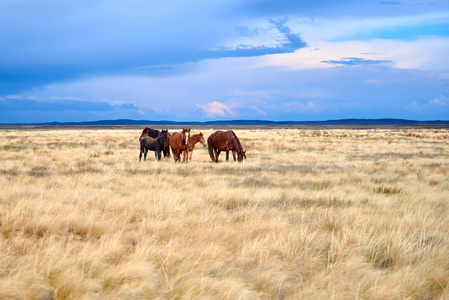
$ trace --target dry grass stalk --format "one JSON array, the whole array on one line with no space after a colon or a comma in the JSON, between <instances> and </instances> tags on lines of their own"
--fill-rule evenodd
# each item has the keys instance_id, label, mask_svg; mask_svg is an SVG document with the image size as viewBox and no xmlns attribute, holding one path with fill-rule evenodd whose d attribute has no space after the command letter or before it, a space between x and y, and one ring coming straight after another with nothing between
<instances>
[{"instance_id":1,"label":"dry grass stalk","mask_svg":"<svg viewBox=\"0 0 449 300\"><path fill-rule=\"evenodd\" d=\"M409 298L441 299L449 297L449 221L449 133L445 130L306 130L284 129L235 131L247 151L247 162L243 164L231 162L212 163L205 148L196 146L193 160L186 164L175 164L172 159L155 160L151 152L148 161L138 163L140 130L78 130L0 130L0 298L25 299L130 299L185 299L200 298L223 299L283 299L358 298L362 299ZM203 131L206 137L214 131Z\"/></svg>"}]
</instances>

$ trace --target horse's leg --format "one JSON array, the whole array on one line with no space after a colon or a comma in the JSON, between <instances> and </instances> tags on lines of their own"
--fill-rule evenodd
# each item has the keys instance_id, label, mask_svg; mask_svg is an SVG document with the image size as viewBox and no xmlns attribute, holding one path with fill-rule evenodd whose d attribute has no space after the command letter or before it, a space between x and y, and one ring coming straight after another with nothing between
<instances>
[{"instance_id":1,"label":"horse's leg","mask_svg":"<svg viewBox=\"0 0 449 300\"><path fill-rule=\"evenodd\" d=\"M181 162L181 158L182 150L178 149L177 152L178 150L177 154L178 158L177 156L177 160L180 164Z\"/></svg>"},{"instance_id":2,"label":"horse's leg","mask_svg":"<svg viewBox=\"0 0 449 300\"><path fill-rule=\"evenodd\" d=\"M236 151L234 150L232 150L233 158L235 162L236 160L236 153L235 155Z\"/></svg>"},{"instance_id":3,"label":"horse's leg","mask_svg":"<svg viewBox=\"0 0 449 300\"><path fill-rule=\"evenodd\" d=\"M157 156L157 160L160 161L161 157L161 151L159 148L155 153Z\"/></svg>"},{"instance_id":4,"label":"horse's leg","mask_svg":"<svg viewBox=\"0 0 449 300\"><path fill-rule=\"evenodd\" d=\"M144 160L146 161L147 154L148 150L146 149L145 148L144 155Z\"/></svg>"},{"instance_id":5,"label":"horse's leg","mask_svg":"<svg viewBox=\"0 0 449 300\"><path fill-rule=\"evenodd\" d=\"M215 148L214 149L216 160L214 161L218 162L218 158L221 151Z\"/></svg>"},{"instance_id":6,"label":"horse's leg","mask_svg":"<svg viewBox=\"0 0 449 300\"><path fill-rule=\"evenodd\" d=\"M165 147L167 148L164 148L164 157L168 157L169 159L170 155L170 151L169 147Z\"/></svg>"},{"instance_id":7,"label":"horse's leg","mask_svg":"<svg viewBox=\"0 0 449 300\"><path fill-rule=\"evenodd\" d=\"M173 148L172 147L172 152L174 161L176 162L177 161L176 157L177 158L176 154L176 150Z\"/></svg>"},{"instance_id":8,"label":"horse's leg","mask_svg":"<svg viewBox=\"0 0 449 300\"><path fill-rule=\"evenodd\" d=\"M142 153L143 151L141 146L139 157L139 161L141 161Z\"/></svg>"},{"instance_id":9,"label":"horse's leg","mask_svg":"<svg viewBox=\"0 0 449 300\"><path fill-rule=\"evenodd\" d=\"M172 149L173 157L174 157L174 161L177 162L179 161L180 154L180 150L178 149Z\"/></svg>"},{"instance_id":10,"label":"horse's leg","mask_svg":"<svg viewBox=\"0 0 449 300\"><path fill-rule=\"evenodd\" d=\"M230 149L226 148L226 161L230 160L229 159L229 150Z\"/></svg>"}]
</instances>

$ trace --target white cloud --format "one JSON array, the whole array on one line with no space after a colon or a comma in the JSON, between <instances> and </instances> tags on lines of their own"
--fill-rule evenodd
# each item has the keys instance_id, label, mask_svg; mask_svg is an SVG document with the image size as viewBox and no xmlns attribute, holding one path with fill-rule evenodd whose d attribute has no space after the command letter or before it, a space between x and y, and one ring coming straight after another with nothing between
<instances>
[{"instance_id":1,"label":"white cloud","mask_svg":"<svg viewBox=\"0 0 449 300\"><path fill-rule=\"evenodd\" d=\"M310 101L309 101L305 103L293 101L285 103L282 106L283 109L290 112L322 112L323 108L318 107L314 102Z\"/></svg>"},{"instance_id":2,"label":"white cloud","mask_svg":"<svg viewBox=\"0 0 449 300\"><path fill-rule=\"evenodd\" d=\"M440 105L441 106L445 106L446 104L445 102L439 99L435 98L435 99L429 101L430 104Z\"/></svg>"},{"instance_id":3,"label":"white cloud","mask_svg":"<svg viewBox=\"0 0 449 300\"><path fill-rule=\"evenodd\" d=\"M217 101L215 101L203 105L197 104L197 108L198 107L209 117L230 117L235 115L235 113L227 106Z\"/></svg>"}]
</instances>

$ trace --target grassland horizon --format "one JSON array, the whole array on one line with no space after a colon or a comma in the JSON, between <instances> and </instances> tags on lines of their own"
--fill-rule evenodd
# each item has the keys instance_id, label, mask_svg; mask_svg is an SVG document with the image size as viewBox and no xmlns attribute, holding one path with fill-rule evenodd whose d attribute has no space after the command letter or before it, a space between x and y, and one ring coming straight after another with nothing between
<instances>
[{"instance_id":1,"label":"grassland horizon","mask_svg":"<svg viewBox=\"0 0 449 300\"><path fill-rule=\"evenodd\" d=\"M0 299L324 299L449 299L449 222L449 132L447 128L275 128L238 127L235 131L246 151L247 161L243 164L224 161L225 155L221 153L219 164L211 162L206 148L196 146L191 163L175 164L172 158L156 161L152 152L140 164L138 140L143 127L93 127L60 128L48 127L0 127ZM193 128L192 134L202 132L206 138L214 131L209 127ZM168 126L169 131L179 131L176 126Z\"/></svg>"}]
</instances>

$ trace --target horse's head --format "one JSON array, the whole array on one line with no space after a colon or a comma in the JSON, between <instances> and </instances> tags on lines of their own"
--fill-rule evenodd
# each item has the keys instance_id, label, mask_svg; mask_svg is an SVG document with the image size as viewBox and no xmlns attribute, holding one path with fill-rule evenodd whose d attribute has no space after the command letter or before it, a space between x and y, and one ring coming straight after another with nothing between
<instances>
[{"instance_id":1,"label":"horse's head","mask_svg":"<svg viewBox=\"0 0 449 300\"><path fill-rule=\"evenodd\" d=\"M238 153L238 162L244 162L246 159L246 150L242 150L242 151Z\"/></svg>"},{"instance_id":2,"label":"horse's head","mask_svg":"<svg viewBox=\"0 0 449 300\"><path fill-rule=\"evenodd\" d=\"M183 128L182 135L182 139L185 146L188 146L189 144L190 132L190 128L186 129L188 128Z\"/></svg>"},{"instance_id":3,"label":"horse's head","mask_svg":"<svg viewBox=\"0 0 449 300\"><path fill-rule=\"evenodd\" d=\"M167 141L168 134L168 130L162 130L160 134L160 136L163 144L164 142L165 144L166 139Z\"/></svg>"},{"instance_id":4,"label":"horse's head","mask_svg":"<svg viewBox=\"0 0 449 300\"><path fill-rule=\"evenodd\" d=\"M206 142L202 133L201 131L199 135L200 135L200 140L199 140L201 144L205 147L207 146L206 143Z\"/></svg>"}]
</instances>

